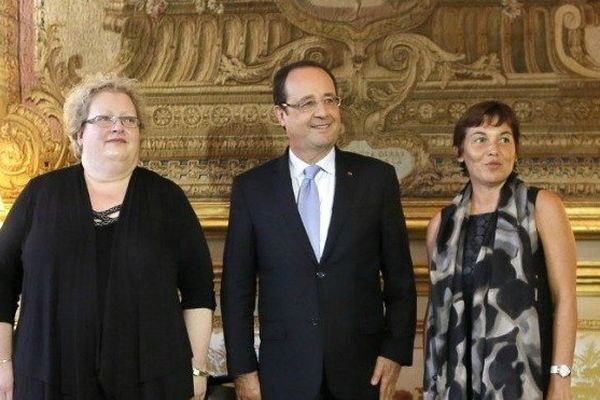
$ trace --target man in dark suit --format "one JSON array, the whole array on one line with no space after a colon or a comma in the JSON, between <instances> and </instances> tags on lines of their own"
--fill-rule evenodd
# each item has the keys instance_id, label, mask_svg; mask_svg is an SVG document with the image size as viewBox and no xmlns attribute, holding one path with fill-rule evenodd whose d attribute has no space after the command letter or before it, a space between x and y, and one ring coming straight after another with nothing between
<instances>
[{"instance_id":1,"label":"man in dark suit","mask_svg":"<svg viewBox=\"0 0 600 400\"><path fill-rule=\"evenodd\" d=\"M334 146L341 129L340 100L334 75L324 67L310 61L301 61L281 68L274 77L274 110L289 139L289 148L284 155L238 176L233 183L229 224L225 248L221 300L229 374L235 377L236 392L239 400L391 399L402 365L411 365L415 327L415 289L413 272L397 177L392 166L379 160L340 150ZM254 351L254 313L257 277L259 286L258 309L260 332L259 362ZM311 168L317 175L309 177Z\"/></svg>"}]
</instances>

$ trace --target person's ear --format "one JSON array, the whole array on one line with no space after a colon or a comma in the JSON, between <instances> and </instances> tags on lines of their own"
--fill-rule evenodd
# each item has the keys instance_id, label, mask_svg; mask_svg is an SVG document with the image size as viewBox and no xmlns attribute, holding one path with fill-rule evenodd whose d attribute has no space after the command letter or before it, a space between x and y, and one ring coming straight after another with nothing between
<instances>
[{"instance_id":1,"label":"person's ear","mask_svg":"<svg viewBox=\"0 0 600 400\"><path fill-rule=\"evenodd\" d=\"M454 154L455 157L458 162L463 162L464 160L461 149L457 146L453 146L453 150Z\"/></svg>"},{"instance_id":2,"label":"person's ear","mask_svg":"<svg viewBox=\"0 0 600 400\"><path fill-rule=\"evenodd\" d=\"M287 116L287 112L285 108L279 105L274 105L273 107L273 111L278 121L279 125L281 125L284 129L285 127L285 120Z\"/></svg>"}]
</instances>

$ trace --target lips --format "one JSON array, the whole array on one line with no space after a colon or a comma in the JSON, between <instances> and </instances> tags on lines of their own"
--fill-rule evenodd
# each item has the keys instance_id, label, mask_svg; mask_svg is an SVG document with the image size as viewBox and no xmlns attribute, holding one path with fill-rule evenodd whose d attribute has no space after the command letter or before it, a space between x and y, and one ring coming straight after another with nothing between
<instances>
[{"instance_id":1,"label":"lips","mask_svg":"<svg viewBox=\"0 0 600 400\"><path fill-rule=\"evenodd\" d=\"M331 123L323 123L321 124L313 124L312 123L311 128L316 129L326 129L330 127L331 125Z\"/></svg>"},{"instance_id":2,"label":"lips","mask_svg":"<svg viewBox=\"0 0 600 400\"><path fill-rule=\"evenodd\" d=\"M107 143L126 143L126 140L122 138L116 138L108 140L107 139Z\"/></svg>"}]
</instances>

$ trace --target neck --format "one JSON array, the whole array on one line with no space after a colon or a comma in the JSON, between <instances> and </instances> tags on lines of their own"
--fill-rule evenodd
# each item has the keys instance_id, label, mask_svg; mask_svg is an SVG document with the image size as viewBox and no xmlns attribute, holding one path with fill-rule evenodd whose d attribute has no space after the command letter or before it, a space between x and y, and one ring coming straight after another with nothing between
<instances>
[{"instance_id":1,"label":"neck","mask_svg":"<svg viewBox=\"0 0 600 400\"><path fill-rule=\"evenodd\" d=\"M96 170L93 168L86 168L84 164L84 176L92 208L97 211L102 211L120 204L123 202L133 170L123 170L118 173L114 171Z\"/></svg>"},{"instance_id":2,"label":"neck","mask_svg":"<svg viewBox=\"0 0 600 400\"><path fill-rule=\"evenodd\" d=\"M315 164L324 158L331 151L332 147L317 150L309 151L299 151L298 149L294 149L290 147L290 151L292 151L296 157L308 164L311 165Z\"/></svg>"},{"instance_id":3,"label":"neck","mask_svg":"<svg viewBox=\"0 0 600 400\"><path fill-rule=\"evenodd\" d=\"M129 160L109 160L95 161L87 159L84 155L81 160L86 176L92 178L95 182L102 183L118 182L126 179L128 180L136 166L137 163L134 163Z\"/></svg>"},{"instance_id":4,"label":"neck","mask_svg":"<svg viewBox=\"0 0 600 400\"><path fill-rule=\"evenodd\" d=\"M502 185L490 187L491 186L476 185L472 184L472 191L470 211L471 214L481 214L495 211L497 209L501 191Z\"/></svg>"}]
</instances>

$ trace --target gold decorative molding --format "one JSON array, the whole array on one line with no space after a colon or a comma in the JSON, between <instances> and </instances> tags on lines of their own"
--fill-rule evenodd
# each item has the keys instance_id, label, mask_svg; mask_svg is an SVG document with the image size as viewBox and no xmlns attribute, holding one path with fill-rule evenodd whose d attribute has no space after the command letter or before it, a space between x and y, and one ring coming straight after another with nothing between
<instances>
[{"instance_id":1,"label":"gold decorative molding","mask_svg":"<svg viewBox=\"0 0 600 400\"><path fill-rule=\"evenodd\" d=\"M44 107L38 108L25 102L20 98L21 82L18 65L19 33L18 19L19 1L3 1L0 11L0 86L4 90L0 90L0 191L4 197L14 198L31 177L53 170L63 165L68 156L67 152L66 139L57 136L48 118L60 119L59 113ZM51 87L44 87L42 99L51 98ZM54 101L54 109L59 109L63 106ZM50 51L49 58L53 57L54 52ZM43 99L40 103L47 102Z\"/></svg>"},{"instance_id":2,"label":"gold decorative molding","mask_svg":"<svg viewBox=\"0 0 600 400\"><path fill-rule=\"evenodd\" d=\"M580 331L600 331L600 320L596 319L581 319L583 320L578 320L577 326L577 330Z\"/></svg>"},{"instance_id":3,"label":"gold decorative molding","mask_svg":"<svg viewBox=\"0 0 600 400\"><path fill-rule=\"evenodd\" d=\"M424 239L427 226L432 217L442 208L448 204L450 200L434 200L425 202L419 199L405 199L402 203L410 238L413 240ZM595 202L575 204L566 203L566 210L574 233L577 240L592 239L600 239L600 206ZM192 202L193 206L205 230L215 237L224 237L228 222L229 202Z\"/></svg>"},{"instance_id":4,"label":"gold decorative molding","mask_svg":"<svg viewBox=\"0 0 600 400\"><path fill-rule=\"evenodd\" d=\"M18 102L19 84L19 77L18 68L19 64L18 55L18 1L3 1L0 7L0 119L8 113L8 105Z\"/></svg>"},{"instance_id":5,"label":"gold decorative molding","mask_svg":"<svg viewBox=\"0 0 600 400\"><path fill-rule=\"evenodd\" d=\"M47 119L36 110L22 105L16 104L9 107L7 116L0 123L0 145L2 157L0 159L0 188L3 194L14 198L31 177L56 169L67 156L64 141L54 139Z\"/></svg>"},{"instance_id":6,"label":"gold decorative molding","mask_svg":"<svg viewBox=\"0 0 600 400\"><path fill-rule=\"evenodd\" d=\"M556 10L554 19L555 23L555 41L557 54L560 60L570 71L587 78L600 78L600 39L600 6L593 3L589 5L577 5L567 4L560 7Z\"/></svg>"},{"instance_id":7,"label":"gold decorative molding","mask_svg":"<svg viewBox=\"0 0 600 400\"><path fill-rule=\"evenodd\" d=\"M594 261L579 261L577 264L577 296L600 296L600 262ZM414 267L415 280L418 296L428 296L429 290L429 267L424 264L416 264ZM578 324L578 330L600 330L600 320L580 320ZM219 264L214 264L215 278L215 285L217 293L220 293L220 285L223 269L223 265Z\"/></svg>"},{"instance_id":8,"label":"gold decorative molding","mask_svg":"<svg viewBox=\"0 0 600 400\"><path fill-rule=\"evenodd\" d=\"M596 296L600 295L600 261L590 261L586 262L582 262L578 263L577 272L577 289L578 295L583 295ZM600 323L595 327L600 329Z\"/></svg>"}]
</instances>

